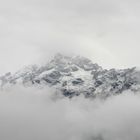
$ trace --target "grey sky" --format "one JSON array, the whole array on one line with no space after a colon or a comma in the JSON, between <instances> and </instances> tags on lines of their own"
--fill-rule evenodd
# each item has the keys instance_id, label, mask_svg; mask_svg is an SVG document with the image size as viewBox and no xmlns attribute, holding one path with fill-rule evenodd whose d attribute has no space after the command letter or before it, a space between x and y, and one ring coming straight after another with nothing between
<instances>
[{"instance_id":1,"label":"grey sky","mask_svg":"<svg viewBox=\"0 0 140 140\"><path fill-rule=\"evenodd\" d=\"M139 61L140 57L139 53L140 49L139 35L140 31L140 8L140 1L136 0L68 0L7 0L3 1L0 1L0 74L9 71L13 71L20 68L24 65L35 63L44 62L51 56L58 52L69 54L79 54L90 58L104 67L109 68L114 67L119 68L135 66L140 66Z\"/></svg>"}]
</instances>

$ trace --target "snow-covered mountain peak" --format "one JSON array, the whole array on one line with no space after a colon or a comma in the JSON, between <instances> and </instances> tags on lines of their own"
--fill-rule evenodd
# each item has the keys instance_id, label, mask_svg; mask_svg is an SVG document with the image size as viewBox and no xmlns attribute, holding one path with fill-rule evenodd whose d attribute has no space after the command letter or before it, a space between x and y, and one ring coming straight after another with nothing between
<instances>
[{"instance_id":1,"label":"snow-covered mountain peak","mask_svg":"<svg viewBox=\"0 0 140 140\"><path fill-rule=\"evenodd\" d=\"M9 73L7 73L4 75L0 77L0 84L1 88L5 88L8 86L13 86L17 84L20 84L27 87L31 86L44 87L49 86L59 91L64 95L70 97L77 96L81 94L85 95L87 97L91 97L100 96L105 97L110 95L119 94L123 92L123 91L130 90L134 92L140 91L140 71L135 68L123 69L119 70L113 69L108 70L104 69L100 66L87 58L80 56L75 56L71 57L69 56L65 56L61 54L57 54L56 56L45 65L40 67L35 65L29 66L22 69L13 74Z\"/></svg>"}]
</instances>

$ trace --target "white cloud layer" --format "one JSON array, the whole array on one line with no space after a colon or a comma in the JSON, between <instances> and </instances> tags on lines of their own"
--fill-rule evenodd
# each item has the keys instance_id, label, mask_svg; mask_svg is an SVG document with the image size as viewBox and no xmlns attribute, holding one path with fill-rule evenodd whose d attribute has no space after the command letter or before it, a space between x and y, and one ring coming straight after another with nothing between
<instances>
[{"instance_id":1,"label":"white cloud layer","mask_svg":"<svg viewBox=\"0 0 140 140\"><path fill-rule=\"evenodd\" d=\"M82 55L87 56L96 62L108 68L114 67L121 68L121 67L140 66L139 62L140 56L139 54L140 50L139 34L140 30L139 26L140 20L140 15L139 17L140 9L140 2L137 0L91 0L40 0L6 0L4 1L0 1L0 69L0 73L7 71L14 71L18 69L24 65L35 63L39 63L41 59L41 61L46 61L45 57L46 58L51 56L57 52L62 52L68 54L78 54Z\"/></svg>"},{"instance_id":2,"label":"white cloud layer","mask_svg":"<svg viewBox=\"0 0 140 140\"><path fill-rule=\"evenodd\" d=\"M32 88L14 87L0 92L0 139L3 140L67 140L127 140L140 140L140 96L130 93L126 93L113 97L111 97L104 101L98 99L92 100L81 97L71 99L71 100L67 98L55 100L53 96L53 92L49 89L39 90Z\"/></svg>"}]
</instances>

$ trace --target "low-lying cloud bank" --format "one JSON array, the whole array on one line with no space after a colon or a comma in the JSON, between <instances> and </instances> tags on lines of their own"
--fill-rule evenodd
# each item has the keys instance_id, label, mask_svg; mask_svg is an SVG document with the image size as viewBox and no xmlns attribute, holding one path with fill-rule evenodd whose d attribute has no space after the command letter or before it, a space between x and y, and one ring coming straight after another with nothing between
<instances>
[{"instance_id":1,"label":"low-lying cloud bank","mask_svg":"<svg viewBox=\"0 0 140 140\"><path fill-rule=\"evenodd\" d=\"M83 96L71 99L65 98L55 100L53 91L47 89L39 90L35 88L29 88L18 87L14 88L11 88L0 92L0 140L140 140L140 96L130 93L126 93L106 99L105 101L97 99L94 100L86 99Z\"/></svg>"}]
</instances>

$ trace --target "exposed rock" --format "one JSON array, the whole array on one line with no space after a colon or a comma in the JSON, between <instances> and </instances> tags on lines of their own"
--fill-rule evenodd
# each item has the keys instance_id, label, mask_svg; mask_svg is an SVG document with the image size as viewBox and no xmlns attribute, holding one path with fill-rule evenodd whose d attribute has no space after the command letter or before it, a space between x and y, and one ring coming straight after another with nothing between
<instances>
[{"instance_id":1,"label":"exposed rock","mask_svg":"<svg viewBox=\"0 0 140 140\"><path fill-rule=\"evenodd\" d=\"M130 90L134 92L136 92L140 91L140 71L135 68L123 69L119 70L113 69L108 70L103 68L97 64L92 63L92 61L84 57L78 56L74 57L70 57L64 56L60 54L57 54L50 62L45 65L41 67L39 67L35 65L27 67L19 71L14 74L8 73L0 77L0 84L1 88L7 87L5 86L8 85L14 86L16 84L20 83L24 85L35 86L37 85L50 86L62 92L63 95L70 98L82 94L86 97L94 97L98 96L105 97L112 95L119 94L123 92L124 91Z\"/></svg>"}]
</instances>

